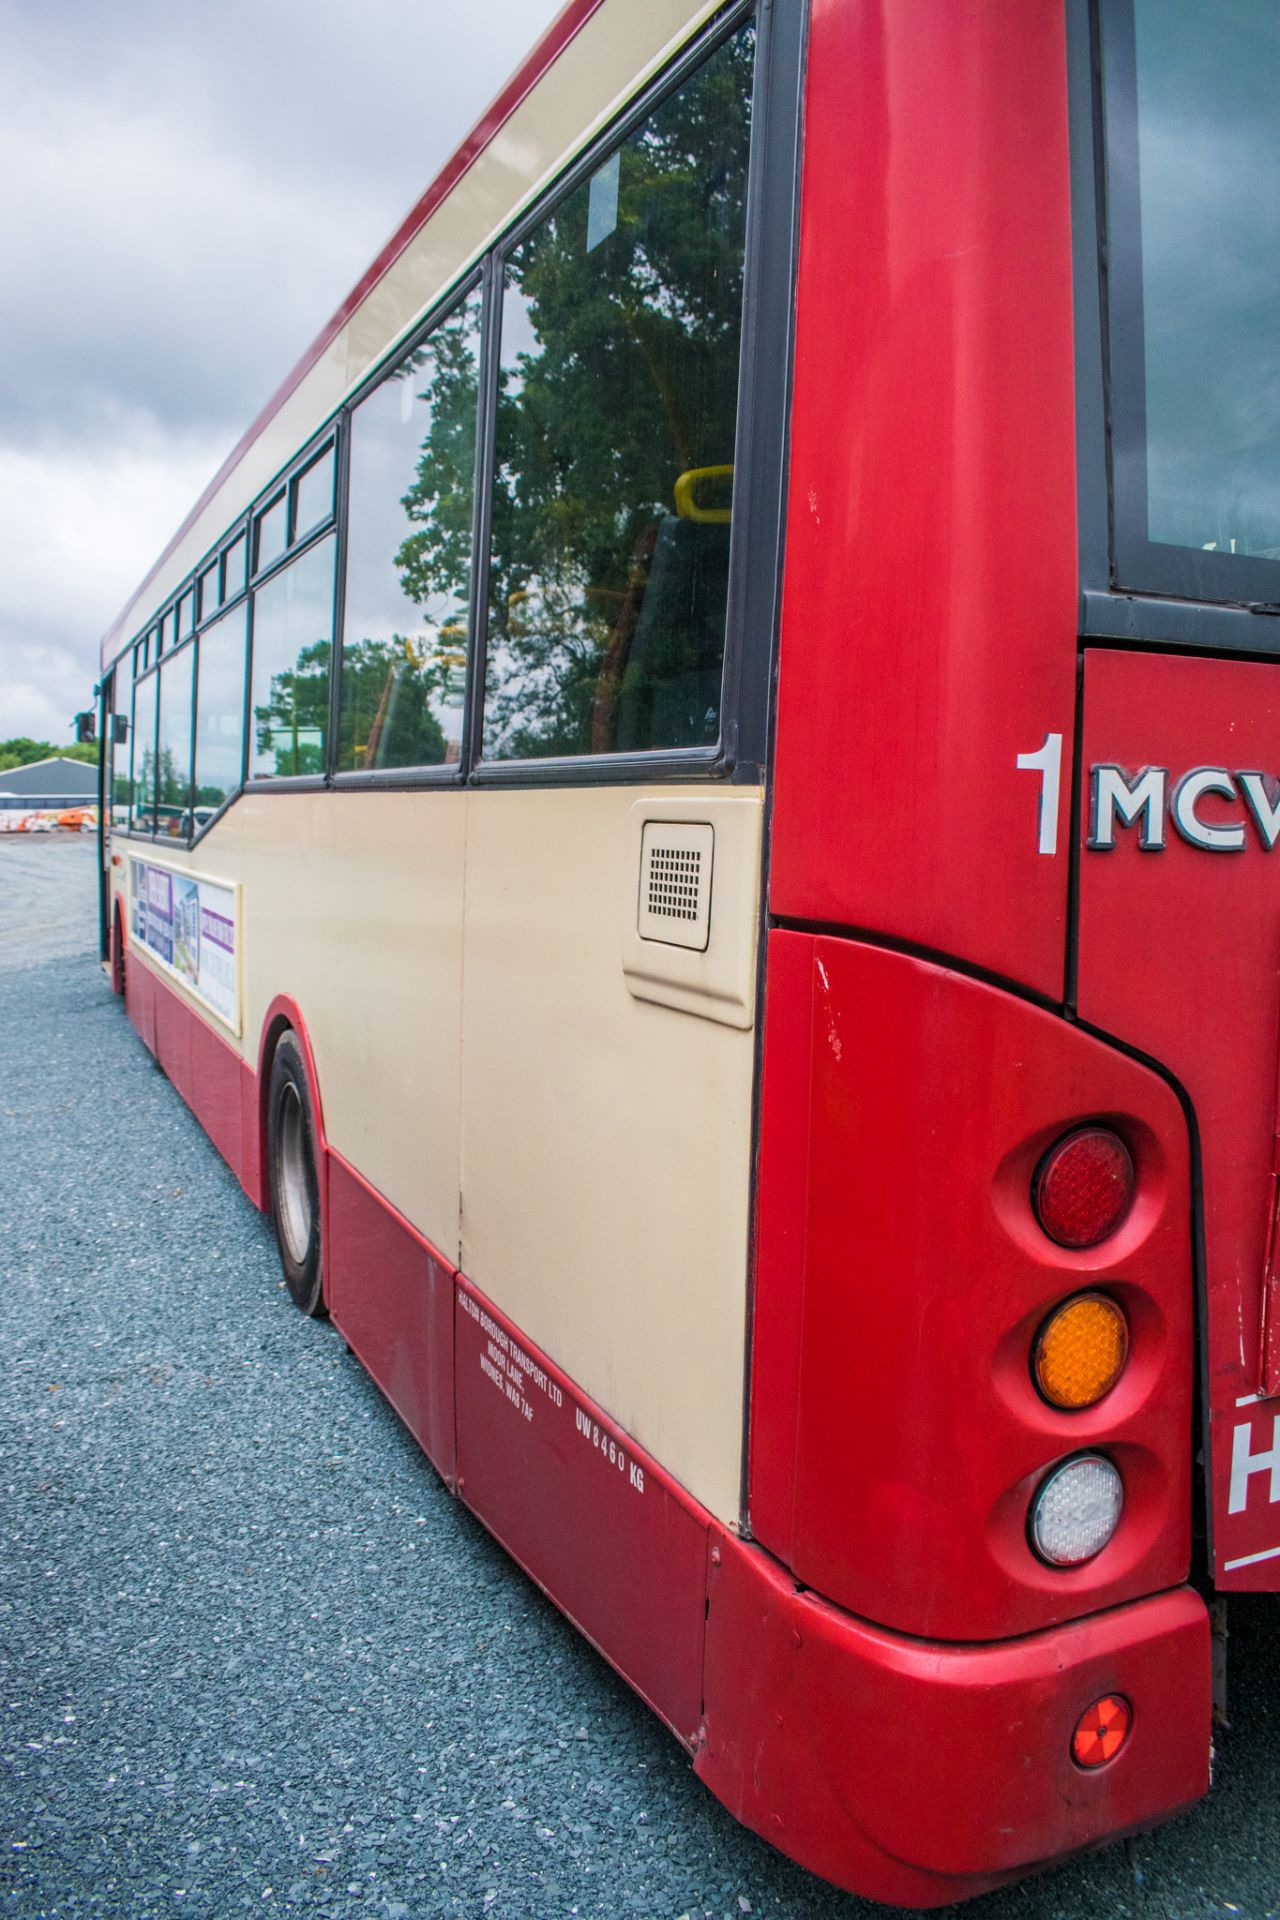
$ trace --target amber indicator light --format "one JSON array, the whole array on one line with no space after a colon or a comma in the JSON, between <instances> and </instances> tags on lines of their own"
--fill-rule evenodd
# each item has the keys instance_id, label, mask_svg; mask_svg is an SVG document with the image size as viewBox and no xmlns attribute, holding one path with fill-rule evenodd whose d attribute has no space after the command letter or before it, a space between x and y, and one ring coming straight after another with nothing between
<instances>
[{"instance_id":1,"label":"amber indicator light","mask_svg":"<svg viewBox=\"0 0 1280 1920\"><path fill-rule=\"evenodd\" d=\"M1042 1324L1036 1336L1032 1357L1033 1375L1040 1393L1051 1405L1069 1411L1082 1410L1095 1404L1111 1390L1124 1367L1129 1349L1128 1325L1122 1310L1114 1300L1103 1294L1093 1292L1078 1294L1055 1309Z\"/></svg>"},{"instance_id":2,"label":"amber indicator light","mask_svg":"<svg viewBox=\"0 0 1280 1920\"><path fill-rule=\"evenodd\" d=\"M1092 1247L1112 1233L1126 1216L1132 1201L1135 1182L1133 1163L1125 1143L1110 1128L1082 1127L1069 1132L1050 1148L1037 1169L1032 1184L1032 1201L1037 1220L1047 1235L1061 1246L1073 1249Z\"/></svg>"},{"instance_id":3,"label":"amber indicator light","mask_svg":"<svg viewBox=\"0 0 1280 1920\"><path fill-rule=\"evenodd\" d=\"M1127 1740L1132 1724L1132 1711L1127 1701L1120 1695L1107 1695L1093 1703L1080 1718L1072 1737L1072 1758L1084 1770L1096 1770L1115 1758Z\"/></svg>"}]
</instances>

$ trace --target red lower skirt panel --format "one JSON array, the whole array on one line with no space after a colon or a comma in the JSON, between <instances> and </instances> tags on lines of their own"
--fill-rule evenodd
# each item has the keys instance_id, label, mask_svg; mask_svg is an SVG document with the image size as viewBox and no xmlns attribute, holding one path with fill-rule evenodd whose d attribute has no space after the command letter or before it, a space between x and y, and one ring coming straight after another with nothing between
<instances>
[{"instance_id":1,"label":"red lower skirt panel","mask_svg":"<svg viewBox=\"0 0 1280 1920\"><path fill-rule=\"evenodd\" d=\"M488 1528L679 1736L692 1746L701 1720L708 1531L712 1518L480 1293L459 1277L455 1334L459 1493Z\"/></svg>"},{"instance_id":2,"label":"red lower skirt panel","mask_svg":"<svg viewBox=\"0 0 1280 1920\"><path fill-rule=\"evenodd\" d=\"M256 1205L262 1206L256 1167L257 1141L257 1080L230 1043L155 973L140 962L132 949L126 974L126 1002L132 1023Z\"/></svg>"},{"instance_id":3,"label":"red lower skirt panel","mask_svg":"<svg viewBox=\"0 0 1280 1920\"><path fill-rule=\"evenodd\" d=\"M1206 1790L1210 1715L1208 1619L1202 1600L1185 1587L1018 1639L976 1646L935 1643L885 1632L823 1601L759 1548L729 1534L331 1148L326 1151L326 1292L337 1325L445 1477L491 1532L695 1753L696 1772L734 1815L806 1867L861 1895L902 1906L933 1907L969 1897L1069 1854L1168 1817ZM129 1015L257 1203L262 1205L258 1076L184 1000L131 954L127 983ZM1134 1711L1129 1742L1108 1766L1086 1774L1070 1758L1071 1732L1083 1712L1105 1693L1123 1693Z\"/></svg>"},{"instance_id":4,"label":"red lower skirt panel","mask_svg":"<svg viewBox=\"0 0 1280 1920\"><path fill-rule=\"evenodd\" d=\"M328 1240L325 1250L325 1297L335 1323L450 1487L456 1485L453 1333L454 1272L413 1228L331 1148L328 1152Z\"/></svg>"}]
</instances>

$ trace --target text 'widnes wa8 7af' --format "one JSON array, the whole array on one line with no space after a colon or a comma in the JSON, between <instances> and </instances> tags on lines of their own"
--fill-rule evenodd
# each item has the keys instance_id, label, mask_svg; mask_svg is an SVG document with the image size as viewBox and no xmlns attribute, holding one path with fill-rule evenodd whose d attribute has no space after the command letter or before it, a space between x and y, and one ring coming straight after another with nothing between
<instances>
[{"instance_id":1,"label":"text 'widnes wa8 7af'","mask_svg":"<svg viewBox=\"0 0 1280 1920\"><path fill-rule=\"evenodd\" d=\"M328 1311L451 1486L684 1741L699 1775L738 1818L820 1875L885 1903L947 1904L1177 1812L1206 1790L1211 1742L1210 1594L1280 1584L1280 864L1280 385L1273 340L1280 286L1280 16L1265 1L777 0L771 5L573 0L214 479L103 645L103 954L134 1023L276 1230L291 1293L305 1311Z\"/></svg>"}]
</instances>

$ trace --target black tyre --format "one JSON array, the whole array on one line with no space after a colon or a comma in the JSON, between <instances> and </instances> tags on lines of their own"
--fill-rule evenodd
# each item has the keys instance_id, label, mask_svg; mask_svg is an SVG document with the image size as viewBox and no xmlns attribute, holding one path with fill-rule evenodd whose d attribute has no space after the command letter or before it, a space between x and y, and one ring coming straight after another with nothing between
<instances>
[{"instance_id":1,"label":"black tyre","mask_svg":"<svg viewBox=\"0 0 1280 1920\"><path fill-rule=\"evenodd\" d=\"M324 1315L320 1206L315 1136L308 1083L301 1048L292 1032L285 1032L274 1050L268 1097L268 1171L271 1211L285 1280L295 1305L306 1315Z\"/></svg>"}]
</instances>

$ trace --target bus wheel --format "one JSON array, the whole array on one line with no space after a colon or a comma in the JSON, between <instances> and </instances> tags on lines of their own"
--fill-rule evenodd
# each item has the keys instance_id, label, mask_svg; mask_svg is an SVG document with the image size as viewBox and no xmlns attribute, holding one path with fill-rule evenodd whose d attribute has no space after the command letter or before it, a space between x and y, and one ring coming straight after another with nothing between
<instances>
[{"instance_id":1,"label":"bus wheel","mask_svg":"<svg viewBox=\"0 0 1280 1920\"><path fill-rule=\"evenodd\" d=\"M270 1076L268 1104L268 1165L271 1211L286 1284L294 1303L306 1315L324 1314L319 1197L315 1142L307 1078L301 1050L292 1032L285 1032L275 1049Z\"/></svg>"}]
</instances>

